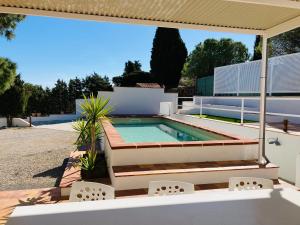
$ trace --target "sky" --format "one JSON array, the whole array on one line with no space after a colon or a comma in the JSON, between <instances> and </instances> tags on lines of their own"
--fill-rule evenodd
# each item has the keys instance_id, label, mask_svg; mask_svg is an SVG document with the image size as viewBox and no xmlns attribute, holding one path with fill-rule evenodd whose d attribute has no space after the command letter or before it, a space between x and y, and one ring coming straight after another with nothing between
<instances>
[{"instance_id":1,"label":"sky","mask_svg":"<svg viewBox=\"0 0 300 225\"><path fill-rule=\"evenodd\" d=\"M105 75L111 78L122 74L124 69L124 65L127 60L138 60L142 63L142 70L149 71L152 43L156 27L151 26L120 24L101 22L73 20L54 18L28 16L25 20L19 24L15 32L16 38L11 41L1 38L0 41L0 56L8 58L17 63L18 67L18 73L21 73L22 79L28 82L44 86L53 87L57 79L62 79L66 81L77 76L83 79L86 75L96 72L101 75ZM189 53L191 52L197 44L208 38L212 38L219 39L224 37L243 42L252 54L255 37L254 35L247 35L196 30L183 29L179 31Z\"/></svg>"}]
</instances>

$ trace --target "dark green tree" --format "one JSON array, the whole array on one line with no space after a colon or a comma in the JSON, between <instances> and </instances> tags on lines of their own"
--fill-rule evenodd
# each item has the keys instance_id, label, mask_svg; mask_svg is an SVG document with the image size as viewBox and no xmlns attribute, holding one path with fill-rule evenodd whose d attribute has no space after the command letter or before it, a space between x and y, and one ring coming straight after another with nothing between
<instances>
[{"instance_id":1,"label":"dark green tree","mask_svg":"<svg viewBox=\"0 0 300 225\"><path fill-rule=\"evenodd\" d=\"M253 55L252 60L260 60L262 58L261 49L261 37L260 35L256 35L256 37L254 45L254 51Z\"/></svg>"},{"instance_id":2,"label":"dark green tree","mask_svg":"<svg viewBox=\"0 0 300 225\"><path fill-rule=\"evenodd\" d=\"M109 78L105 76L103 77L98 74L94 72L94 73L88 76L83 80L84 88L84 92L86 96L88 96L92 93L95 95L93 96L97 96L99 90L100 91L111 91L112 89L112 87L109 81Z\"/></svg>"},{"instance_id":3,"label":"dark green tree","mask_svg":"<svg viewBox=\"0 0 300 225\"><path fill-rule=\"evenodd\" d=\"M214 68L219 66L223 66L233 64L244 62L249 59L249 55L248 50L245 45L240 42L236 42L231 39L222 39L218 40L212 39L206 39L203 43L199 43L196 47L190 54L184 66L183 72L184 76L191 77L189 78L209 76L214 74Z\"/></svg>"},{"instance_id":4,"label":"dark green tree","mask_svg":"<svg viewBox=\"0 0 300 225\"><path fill-rule=\"evenodd\" d=\"M25 19L25 17L24 15L6 14L0 13L0 35L3 36L8 40L12 40L15 36L14 32L17 26L17 24Z\"/></svg>"},{"instance_id":5,"label":"dark green tree","mask_svg":"<svg viewBox=\"0 0 300 225\"><path fill-rule=\"evenodd\" d=\"M0 95L10 88L13 83L16 76L16 64L10 61L9 59L5 58L0 58ZM14 32L18 23L24 20L25 16L21 15L6 14L0 13L0 36L4 37L8 40L12 40L15 36Z\"/></svg>"},{"instance_id":6,"label":"dark green tree","mask_svg":"<svg viewBox=\"0 0 300 225\"><path fill-rule=\"evenodd\" d=\"M16 64L10 61L9 59L5 58L0 58L0 95L2 94L13 85L16 75L16 68L17 68Z\"/></svg>"},{"instance_id":7,"label":"dark green tree","mask_svg":"<svg viewBox=\"0 0 300 225\"><path fill-rule=\"evenodd\" d=\"M121 76L115 77L113 78L113 82L116 86L127 87L135 87L137 83L157 83L153 75L148 72L140 71L135 71L137 72L132 72L125 76Z\"/></svg>"},{"instance_id":8,"label":"dark green tree","mask_svg":"<svg viewBox=\"0 0 300 225\"><path fill-rule=\"evenodd\" d=\"M142 66L141 63L137 60L136 60L133 62L129 60L125 63L125 66L123 76L125 76L133 72L143 71L141 69Z\"/></svg>"},{"instance_id":9,"label":"dark green tree","mask_svg":"<svg viewBox=\"0 0 300 225\"><path fill-rule=\"evenodd\" d=\"M24 84L26 92L28 95L28 99L27 110L26 110L28 115L30 115L32 113L39 113L46 114L48 113L46 107L45 102L46 94L44 89L39 85L33 85L29 83Z\"/></svg>"},{"instance_id":10,"label":"dark green tree","mask_svg":"<svg viewBox=\"0 0 300 225\"><path fill-rule=\"evenodd\" d=\"M299 28L292 30L279 35L274 37L270 39L270 44L272 49L271 54L271 56L277 56L282 55L295 53L300 52L300 28Z\"/></svg>"},{"instance_id":11,"label":"dark green tree","mask_svg":"<svg viewBox=\"0 0 300 225\"><path fill-rule=\"evenodd\" d=\"M7 117L7 120L8 126L12 126L12 118L15 117L19 116L23 116L25 112L27 106L27 102L28 98L25 89L24 85L24 81L22 80L21 79L20 75L17 75L13 85L1 95L0 96L0 106L1 104L0 111L0 115Z\"/></svg>"},{"instance_id":12,"label":"dark green tree","mask_svg":"<svg viewBox=\"0 0 300 225\"><path fill-rule=\"evenodd\" d=\"M69 110L70 112L74 112L75 110L75 103L76 99L78 99L83 98L82 93L83 95L83 85L81 79L80 80L77 76L75 79L70 79L68 86L69 100Z\"/></svg>"},{"instance_id":13,"label":"dark green tree","mask_svg":"<svg viewBox=\"0 0 300 225\"><path fill-rule=\"evenodd\" d=\"M181 72L187 56L187 50L183 41L180 36L179 30L178 29L158 27L156 31L155 36L153 40L153 44L150 64L151 68L151 72L160 85L164 85L166 89L177 87L181 76Z\"/></svg>"},{"instance_id":14,"label":"dark green tree","mask_svg":"<svg viewBox=\"0 0 300 225\"><path fill-rule=\"evenodd\" d=\"M50 113L63 113L67 112L69 101L68 91L68 87L66 83L62 80L58 79L54 87L51 92L51 98L50 103L51 101L51 106L53 107L53 111Z\"/></svg>"}]
</instances>

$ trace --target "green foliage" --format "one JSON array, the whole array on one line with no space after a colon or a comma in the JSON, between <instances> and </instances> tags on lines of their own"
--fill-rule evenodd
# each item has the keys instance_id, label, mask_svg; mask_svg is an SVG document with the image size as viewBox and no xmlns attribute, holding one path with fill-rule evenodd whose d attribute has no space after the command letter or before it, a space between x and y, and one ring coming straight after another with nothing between
<instances>
[{"instance_id":1,"label":"green foliage","mask_svg":"<svg viewBox=\"0 0 300 225\"><path fill-rule=\"evenodd\" d=\"M2 94L12 86L14 82L16 75L16 68L17 68L16 64L10 61L9 59L5 58L0 58L0 95Z\"/></svg>"},{"instance_id":2,"label":"green foliage","mask_svg":"<svg viewBox=\"0 0 300 225\"><path fill-rule=\"evenodd\" d=\"M28 95L28 101L26 113L30 114L34 112L35 113L43 113L43 114L47 113L47 106L49 106L47 102L47 92L39 85L33 85L29 83L24 84L25 90Z\"/></svg>"},{"instance_id":3,"label":"green foliage","mask_svg":"<svg viewBox=\"0 0 300 225\"><path fill-rule=\"evenodd\" d=\"M93 171L95 167L96 161L96 159L97 155L90 151L88 151L86 156L83 156L79 158L79 164L81 167L81 169L88 171Z\"/></svg>"},{"instance_id":4,"label":"green foliage","mask_svg":"<svg viewBox=\"0 0 300 225\"><path fill-rule=\"evenodd\" d=\"M300 28L298 28L282 34L281 34L270 39L271 51L270 56L277 56L282 55L295 53L300 52Z\"/></svg>"},{"instance_id":5,"label":"green foliage","mask_svg":"<svg viewBox=\"0 0 300 225\"><path fill-rule=\"evenodd\" d=\"M73 129L79 134L78 138L75 143L78 148L82 147L83 146L87 146L91 144L91 129L90 127L86 125L86 121L82 119L79 119L72 125ZM101 136L103 132L102 133L102 128L100 124L101 123L96 123L95 127L96 131L95 130L96 135L96 139L99 139Z\"/></svg>"},{"instance_id":6,"label":"green foliage","mask_svg":"<svg viewBox=\"0 0 300 225\"><path fill-rule=\"evenodd\" d=\"M0 35L5 37L8 40L12 40L15 36L14 32L18 23L25 19L25 17L24 15L6 14L0 13Z\"/></svg>"},{"instance_id":7,"label":"green foliage","mask_svg":"<svg viewBox=\"0 0 300 225\"><path fill-rule=\"evenodd\" d=\"M254 45L254 53L252 59L253 60L258 60L262 58L261 51L261 37L260 35L256 35L256 37Z\"/></svg>"},{"instance_id":8,"label":"green foliage","mask_svg":"<svg viewBox=\"0 0 300 225\"><path fill-rule=\"evenodd\" d=\"M140 62L135 60L134 62L133 62L129 60L125 63L125 65L124 72L122 76L126 76L133 72L137 72L142 71L141 68L142 66Z\"/></svg>"},{"instance_id":9,"label":"green foliage","mask_svg":"<svg viewBox=\"0 0 300 225\"><path fill-rule=\"evenodd\" d=\"M180 36L178 29L158 27L156 31L155 36L153 40L153 44L150 64L151 68L151 74L153 74L158 83L165 86L166 89L173 88L177 88L178 84L181 77L181 72L187 56L187 50L183 41Z\"/></svg>"},{"instance_id":10,"label":"green foliage","mask_svg":"<svg viewBox=\"0 0 300 225\"><path fill-rule=\"evenodd\" d=\"M89 151L95 152L96 147L97 125L97 124L101 124L100 121L102 119L107 119L107 117L111 111L111 107L108 105L109 101L109 99L105 99L101 97L99 98L93 96L95 95L91 94L89 99L84 96L84 101L81 105L82 110L82 114L86 119L86 126L84 126L90 130L91 144L91 150ZM82 134L81 132L80 137Z\"/></svg>"},{"instance_id":11,"label":"green foliage","mask_svg":"<svg viewBox=\"0 0 300 225\"><path fill-rule=\"evenodd\" d=\"M249 59L249 55L248 50L245 45L240 42L236 42L231 39L222 39L218 40L212 39L206 39L203 43L199 43L189 56L184 66L183 72L184 76L191 77L202 77L212 75L214 74L214 68L219 66L223 66L233 64L244 62Z\"/></svg>"},{"instance_id":12,"label":"green foliage","mask_svg":"<svg viewBox=\"0 0 300 225\"><path fill-rule=\"evenodd\" d=\"M21 79L20 75L17 75L13 85L1 95L0 96L0 106L1 104L0 111L0 115L4 116L8 118L19 116L22 116L25 112L27 104L28 96L28 95L25 90L24 83ZM9 124L12 122L8 120Z\"/></svg>"},{"instance_id":13,"label":"green foliage","mask_svg":"<svg viewBox=\"0 0 300 225\"><path fill-rule=\"evenodd\" d=\"M84 90L85 95L89 95L92 94L95 96L97 96L98 91L111 91L112 89L112 87L109 81L109 78L105 76L103 77L96 73L93 73L85 78L82 82L83 82Z\"/></svg>"},{"instance_id":14,"label":"green foliage","mask_svg":"<svg viewBox=\"0 0 300 225\"><path fill-rule=\"evenodd\" d=\"M69 100L68 102L68 87L66 83L62 80L58 79L54 87L51 92L51 105L53 108L53 112L56 113L67 112Z\"/></svg>"},{"instance_id":15,"label":"green foliage","mask_svg":"<svg viewBox=\"0 0 300 225\"><path fill-rule=\"evenodd\" d=\"M125 76L122 76L114 77L112 81L116 86L127 87L135 87L136 85L136 83L155 83L157 82L153 75L147 72L139 71L141 72L132 72Z\"/></svg>"}]
</instances>

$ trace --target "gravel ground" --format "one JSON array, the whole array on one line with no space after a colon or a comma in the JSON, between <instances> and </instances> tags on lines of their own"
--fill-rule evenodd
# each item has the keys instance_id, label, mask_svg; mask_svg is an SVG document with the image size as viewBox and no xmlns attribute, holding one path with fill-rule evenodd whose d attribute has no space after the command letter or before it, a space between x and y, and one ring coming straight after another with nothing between
<instances>
[{"instance_id":1,"label":"gravel ground","mask_svg":"<svg viewBox=\"0 0 300 225\"><path fill-rule=\"evenodd\" d=\"M11 128L0 130L0 190L12 190L38 188L52 187L58 185L65 167L66 160L71 152L75 149L73 144L76 139L76 133L74 132L50 129L34 128Z\"/></svg>"}]
</instances>

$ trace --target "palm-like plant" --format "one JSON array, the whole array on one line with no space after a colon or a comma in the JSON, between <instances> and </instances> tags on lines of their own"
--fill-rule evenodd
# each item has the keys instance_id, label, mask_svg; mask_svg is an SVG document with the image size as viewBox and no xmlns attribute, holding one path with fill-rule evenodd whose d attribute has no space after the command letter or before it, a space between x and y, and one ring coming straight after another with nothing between
<instances>
[{"instance_id":1,"label":"palm-like plant","mask_svg":"<svg viewBox=\"0 0 300 225\"><path fill-rule=\"evenodd\" d=\"M81 105L82 110L83 110L82 114L86 119L85 129L87 127L90 131L91 144L91 148L90 150L92 154L96 154L96 138L97 128L100 124L100 120L103 119L107 119L108 114L111 112L111 108L112 107L108 106L109 100L110 99L101 98L103 97L98 98L91 94L89 99L84 96L84 101ZM84 134L81 132L80 136Z\"/></svg>"},{"instance_id":2,"label":"palm-like plant","mask_svg":"<svg viewBox=\"0 0 300 225\"><path fill-rule=\"evenodd\" d=\"M76 144L78 148L81 147L90 145L91 141L91 130L87 125L86 127L87 122L85 120L81 119L79 119L72 125L73 129L78 133L79 133L79 136L74 144ZM100 138L102 134L102 131L100 123L96 123L96 139Z\"/></svg>"}]
</instances>

